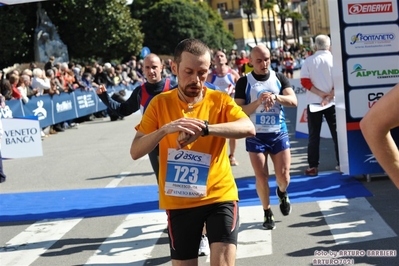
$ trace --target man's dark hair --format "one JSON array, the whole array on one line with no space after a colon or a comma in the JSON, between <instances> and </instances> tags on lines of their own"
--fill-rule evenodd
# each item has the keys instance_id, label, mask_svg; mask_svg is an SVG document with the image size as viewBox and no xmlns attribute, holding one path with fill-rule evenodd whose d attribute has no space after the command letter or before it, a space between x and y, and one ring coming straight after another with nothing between
<instances>
[{"instance_id":1,"label":"man's dark hair","mask_svg":"<svg viewBox=\"0 0 399 266\"><path fill-rule=\"evenodd\" d=\"M179 65L181 61L181 56L183 52L187 52L197 56L199 56L204 55L207 51L210 57L210 50L208 46L203 42L197 39L186 39L182 41L176 46L174 53L174 62Z\"/></svg>"}]
</instances>

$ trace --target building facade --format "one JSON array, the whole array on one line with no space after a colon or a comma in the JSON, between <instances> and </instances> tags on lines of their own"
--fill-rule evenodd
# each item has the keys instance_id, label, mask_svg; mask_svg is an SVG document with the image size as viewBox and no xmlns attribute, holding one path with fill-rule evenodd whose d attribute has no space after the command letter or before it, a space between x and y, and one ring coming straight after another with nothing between
<instances>
[{"instance_id":1,"label":"building facade","mask_svg":"<svg viewBox=\"0 0 399 266\"><path fill-rule=\"evenodd\" d=\"M232 32L236 41L234 47L231 47L239 50L247 50L259 43L263 43L272 48L280 47L282 38L281 23L280 19L278 16L278 6L274 5L273 9L261 9L261 2L264 1L256 0L207 0L208 4L221 15L228 30ZM291 39L293 35L293 26L291 18L286 18L285 27L286 35L288 39ZM289 2L289 7L292 5Z\"/></svg>"},{"instance_id":2,"label":"building facade","mask_svg":"<svg viewBox=\"0 0 399 266\"><path fill-rule=\"evenodd\" d=\"M308 0L309 23L310 30L312 35L325 34L329 34L330 32L330 20L329 15L328 0Z\"/></svg>"}]
</instances>

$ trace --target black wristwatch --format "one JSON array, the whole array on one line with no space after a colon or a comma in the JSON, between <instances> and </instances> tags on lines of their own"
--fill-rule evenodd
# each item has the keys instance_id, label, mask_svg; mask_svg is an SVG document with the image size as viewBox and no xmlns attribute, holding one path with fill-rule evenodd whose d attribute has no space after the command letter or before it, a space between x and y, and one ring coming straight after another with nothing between
<instances>
[{"instance_id":1,"label":"black wristwatch","mask_svg":"<svg viewBox=\"0 0 399 266\"><path fill-rule=\"evenodd\" d=\"M274 95L274 101L277 101L277 95L276 94L272 94Z\"/></svg>"}]
</instances>

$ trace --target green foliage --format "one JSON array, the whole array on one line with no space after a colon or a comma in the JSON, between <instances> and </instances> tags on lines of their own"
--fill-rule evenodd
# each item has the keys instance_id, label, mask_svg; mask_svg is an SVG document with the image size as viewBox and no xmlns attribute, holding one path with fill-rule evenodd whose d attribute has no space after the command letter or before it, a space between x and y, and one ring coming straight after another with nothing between
<instances>
[{"instance_id":1,"label":"green foliage","mask_svg":"<svg viewBox=\"0 0 399 266\"><path fill-rule=\"evenodd\" d=\"M182 40L188 38L196 38L203 41L213 48L232 47L233 41L233 36L225 29L222 18L216 13L205 3L194 3L189 0L163 0L150 7L146 13L141 17L144 33L145 31L145 39L144 44L150 48L152 52L160 54L172 54L176 45Z\"/></svg>"},{"instance_id":2,"label":"green foliage","mask_svg":"<svg viewBox=\"0 0 399 266\"><path fill-rule=\"evenodd\" d=\"M43 2L43 7L47 12L54 25L58 25L58 32L61 38L68 47L70 60L79 60L95 58L101 58L105 61L115 60L119 60L124 56L139 53L142 47L142 43L144 37L140 30L140 21L131 18L129 7L125 5L126 0L61 0L57 2Z\"/></svg>"},{"instance_id":3,"label":"green foliage","mask_svg":"<svg viewBox=\"0 0 399 266\"><path fill-rule=\"evenodd\" d=\"M161 0L134 0L132 4L131 5L131 11L132 17L137 19L141 19L145 13L147 13L149 8L150 8L157 3L163 1Z\"/></svg>"},{"instance_id":4,"label":"green foliage","mask_svg":"<svg viewBox=\"0 0 399 266\"><path fill-rule=\"evenodd\" d=\"M32 35L33 33L31 28L26 26L36 22L35 17L35 12L33 12L33 16L29 13L25 13L26 8L21 5L16 5L12 6L4 6L0 8L0 31L3 36L0 42L0 68L3 68L14 65L16 63L20 63L32 61L34 57L33 54L33 40ZM25 5L32 8L32 4L30 5Z\"/></svg>"},{"instance_id":5,"label":"green foliage","mask_svg":"<svg viewBox=\"0 0 399 266\"><path fill-rule=\"evenodd\" d=\"M210 8L206 2L195 2L191 0L134 0L132 6L126 6L126 0L59 0L55 1L45 1L40 4L56 27L61 40L67 45L70 61L82 62L94 60L113 61L118 61L131 55L139 55L143 45L148 46L152 52L160 54L172 54L177 43L186 38L197 38L202 40L214 49L224 48L229 50L234 43L234 37L226 28L222 19L218 13ZM38 3L31 3L0 7L0 28L3 38L0 44L0 67L6 67L18 63L26 63L34 61L34 41L37 22L36 12Z\"/></svg>"},{"instance_id":6,"label":"green foliage","mask_svg":"<svg viewBox=\"0 0 399 266\"><path fill-rule=\"evenodd\" d=\"M70 61L79 61L103 59L104 61L119 60L123 57L140 54L144 38L140 28L140 21L131 18L130 9L125 0L60 0L40 2L42 7L56 27L62 41L67 45L70 58ZM37 22L36 12L38 3L30 3L0 7L0 28L3 37L0 43L0 68L11 66L15 63L26 63L34 61L34 41Z\"/></svg>"}]
</instances>

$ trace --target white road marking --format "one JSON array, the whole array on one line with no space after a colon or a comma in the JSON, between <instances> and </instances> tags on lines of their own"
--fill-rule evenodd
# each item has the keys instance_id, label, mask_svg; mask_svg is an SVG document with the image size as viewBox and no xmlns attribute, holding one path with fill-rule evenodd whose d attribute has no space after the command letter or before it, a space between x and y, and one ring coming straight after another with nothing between
<instances>
[{"instance_id":1,"label":"white road marking","mask_svg":"<svg viewBox=\"0 0 399 266\"><path fill-rule=\"evenodd\" d=\"M161 236L164 230L167 226L167 217L165 212L156 212L158 213L135 214L129 215L103 243L96 252L86 263L88 265L114 265L118 264L123 265L144 265L146 260L152 257L151 254L155 244Z\"/></svg>"},{"instance_id":2,"label":"white road marking","mask_svg":"<svg viewBox=\"0 0 399 266\"><path fill-rule=\"evenodd\" d=\"M167 217L165 212L130 214L102 244L92 257L88 258L87 265L96 265L125 264L140 266L145 265L147 259L152 258L154 247L164 232L167 225ZM365 198L357 198L353 199L346 199L323 201L318 201L318 204L327 224L336 243L341 244L355 243L393 237L397 237L396 233L390 228ZM53 245L83 219L77 219L63 219L38 221L6 243L4 247L0 249L1 266L30 265L49 249ZM241 259L269 255L273 254L272 245L272 231L260 229L264 218L259 213L260 206L240 207L240 222L237 253L236 258ZM164 255L169 256L169 253Z\"/></svg>"},{"instance_id":3,"label":"white road marking","mask_svg":"<svg viewBox=\"0 0 399 266\"><path fill-rule=\"evenodd\" d=\"M38 221L6 243L5 247L0 249L0 261L2 266L29 265L39 258L40 255L44 253L55 243L60 239L77 224L83 219L77 219L47 220Z\"/></svg>"},{"instance_id":4,"label":"white road marking","mask_svg":"<svg viewBox=\"0 0 399 266\"><path fill-rule=\"evenodd\" d=\"M270 255L272 254L272 230L264 230L260 228L263 222L262 207L258 206L252 206L250 207L240 207L240 230L238 236L238 242L236 258L238 259L261 256Z\"/></svg>"},{"instance_id":5,"label":"white road marking","mask_svg":"<svg viewBox=\"0 0 399 266\"><path fill-rule=\"evenodd\" d=\"M272 254L272 230L264 230L260 228L263 222L263 217L261 211L263 207L257 206L252 206L248 207L239 207L240 219L240 224L238 236L238 243L237 248L236 259L240 259L254 257L263 256ZM206 262L210 262L210 257L209 255Z\"/></svg>"},{"instance_id":6,"label":"white road marking","mask_svg":"<svg viewBox=\"0 0 399 266\"><path fill-rule=\"evenodd\" d=\"M380 239L388 238L397 236L395 232L390 228L378 213L365 198L354 198L352 199L344 199L324 201L318 201L318 204L330 229L331 233L335 240L336 244L349 244Z\"/></svg>"},{"instance_id":7,"label":"white road marking","mask_svg":"<svg viewBox=\"0 0 399 266\"><path fill-rule=\"evenodd\" d=\"M123 172L121 173L106 186L106 188L114 188L118 186L120 182L122 182L126 176L130 174L130 172Z\"/></svg>"}]
</instances>

